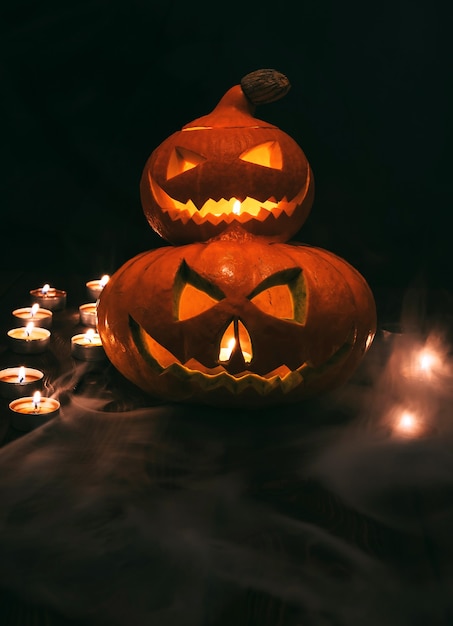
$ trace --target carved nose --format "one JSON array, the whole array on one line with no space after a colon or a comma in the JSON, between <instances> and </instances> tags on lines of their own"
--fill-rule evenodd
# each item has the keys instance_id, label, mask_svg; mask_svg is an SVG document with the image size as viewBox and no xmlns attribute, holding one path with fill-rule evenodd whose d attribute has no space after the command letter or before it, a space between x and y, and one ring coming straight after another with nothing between
<instances>
[{"instance_id":1,"label":"carved nose","mask_svg":"<svg viewBox=\"0 0 453 626\"><path fill-rule=\"evenodd\" d=\"M220 344L218 361L226 368L228 372L235 374L245 370L252 359L252 346L250 336L244 324L239 319L234 319L229 325L223 335Z\"/></svg>"}]
</instances>

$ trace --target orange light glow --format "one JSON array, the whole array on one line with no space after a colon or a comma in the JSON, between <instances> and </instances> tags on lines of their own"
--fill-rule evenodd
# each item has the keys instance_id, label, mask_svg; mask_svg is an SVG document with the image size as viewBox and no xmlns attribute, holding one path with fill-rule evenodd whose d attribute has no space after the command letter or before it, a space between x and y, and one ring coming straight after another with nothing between
<instances>
[{"instance_id":1,"label":"orange light glow","mask_svg":"<svg viewBox=\"0 0 453 626\"><path fill-rule=\"evenodd\" d=\"M392 425L392 431L394 436L406 438L416 438L422 435L426 429L425 424L419 415L407 409L403 409L395 412L395 413Z\"/></svg>"},{"instance_id":2,"label":"orange light glow","mask_svg":"<svg viewBox=\"0 0 453 626\"><path fill-rule=\"evenodd\" d=\"M437 352L432 349L426 347L421 350L417 356L416 363L417 368L419 372L429 377L435 370L439 368L441 364L441 360Z\"/></svg>"},{"instance_id":3,"label":"orange light glow","mask_svg":"<svg viewBox=\"0 0 453 626\"><path fill-rule=\"evenodd\" d=\"M224 363L229 361L236 346L237 341L245 363L250 363L252 358L252 346L250 336L244 325L241 321L237 320L237 322L231 322L224 334L221 341L218 360Z\"/></svg>"}]
</instances>

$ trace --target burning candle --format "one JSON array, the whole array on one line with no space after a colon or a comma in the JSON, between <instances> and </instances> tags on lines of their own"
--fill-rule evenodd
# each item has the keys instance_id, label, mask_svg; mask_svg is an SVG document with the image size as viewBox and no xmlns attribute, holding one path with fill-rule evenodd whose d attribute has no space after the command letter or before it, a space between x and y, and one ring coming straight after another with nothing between
<instances>
[{"instance_id":1,"label":"burning candle","mask_svg":"<svg viewBox=\"0 0 453 626\"><path fill-rule=\"evenodd\" d=\"M32 392L41 388L44 376L43 372L37 369L22 366L6 368L0 371L0 395L5 398L14 399L26 395L28 395Z\"/></svg>"},{"instance_id":2,"label":"burning candle","mask_svg":"<svg viewBox=\"0 0 453 626\"><path fill-rule=\"evenodd\" d=\"M74 335L71 339L71 353L75 358L87 361L98 361L103 360L106 356L101 340L100 335L91 328L86 333Z\"/></svg>"},{"instance_id":3,"label":"burning candle","mask_svg":"<svg viewBox=\"0 0 453 626\"><path fill-rule=\"evenodd\" d=\"M52 311L41 307L38 303L34 303L31 307L25 307L13 310L12 314L15 320L25 325L31 322L37 327L47 328L47 329L51 328L53 316Z\"/></svg>"},{"instance_id":4,"label":"burning candle","mask_svg":"<svg viewBox=\"0 0 453 626\"><path fill-rule=\"evenodd\" d=\"M243 362L246 364L250 363L252 359L252 346L250 337L245 327L240 320L234 320L227 328L223 336L220 344L218 360L221 363L229 362L232 358L235 352L239 352L242 356Z\"/></svg>"},{"instance_id":5,"label":"burning candle","mask_svg":"<svg viewBox=\"0 0 453 626\"><path fill-rule=\"evenodd\" d=\"M12 426L19 430L26 431L31 430L45 423L59 414L60 406L59 401L53 398L42 397L40 392L36 391L32 397L22 397L12 401L9 405L9 408L12 413Z\"/></svg>"},{"instance_id":6,"label":"burning candle","mask_svg":"<svg viewBox=\"0 0 453 626\"><path fill-rule=\"evenodd\" d=\"M30 290L30 295L33 303L38 303L42 307L54 311L65 309L66 303L66 291L53 288L48 284L46 284L39 289Z\"/></svg>"},{"instance_id":7,"label":"burning candle","mask_svg":"<svg viewBox=\"0 0 453 626\"><path fill-rule=\"evenodd\" d=\"M91 303L87 303L80 306L79 307L80 323L87 326L91 326L95 328L97 327L97 306L95 302Z\"/></svg>"},{"instance_id":8,"label":"burning candle","mask_svg":"<svg viewBox=\"0 0 453 626\"><path fill-rule=\"evenodd\" d=\"M92 300L96 301L99 297L104 287L110 279L110 275L104 274L101 279L93 280L87 282L86 284L88 295Z\"/></svg>"},{"instance_id":9,"label":"burning candle","mask_svg":"<svg viewBox=\"0 0 453 626\"><path fill-rule=\"evenodd\" d=\"M31 322L24 327L11 329L7 333L12 351L21 354L36 354L44 352L49 347L51 333L48 329L37 327Z\"/></svg>"}]
</instances>

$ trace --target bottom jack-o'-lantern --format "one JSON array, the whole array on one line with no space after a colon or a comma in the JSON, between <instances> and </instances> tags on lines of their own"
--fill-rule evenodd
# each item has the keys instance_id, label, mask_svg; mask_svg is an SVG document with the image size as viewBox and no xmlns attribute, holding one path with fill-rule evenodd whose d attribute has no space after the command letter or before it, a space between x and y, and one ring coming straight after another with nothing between
<instances>
[{"instance_id":1,"label":"bottom jack-o'-lantern","mask_svg":"<svg viewBox=\"0 0 453 626\"><path fill-rule=\"evenodd\" d=\"M126 262L111 278L101 294L98 304L98 328L107 356L122 375L147 393L168 401L224 406L269 406L297 401L334 388L348 379L357 367L372 341L376 330L376 311L373 295L363 276L345 260L326 250L294 242L268 243L237 228L207 242L164 247L142 253Z\"/></svg>"}]
</instances>

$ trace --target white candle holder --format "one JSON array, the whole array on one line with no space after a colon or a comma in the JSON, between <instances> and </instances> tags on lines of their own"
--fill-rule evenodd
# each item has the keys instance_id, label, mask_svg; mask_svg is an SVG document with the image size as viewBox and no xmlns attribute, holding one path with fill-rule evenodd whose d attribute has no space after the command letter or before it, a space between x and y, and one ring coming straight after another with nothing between
<instances>
[{"instance_id":1,"label":"white candle holder","mask_svg":"<svg viewBox=\"0 0 453 626\"><path fill-rule=\"evenodd\" d=\"M96 301L92 303L87 303L80 306L79 307L80 322L84 325L96 328L97 326L97 308Z\"/></svg>"},{"instance_id":2,"label":"white candle holder","mask_svg":"<svg viewBox=\"0 0 453 626\"><path fill-rule=\"evenodd\" d=\"M36 302L34 306L19 308L12 311L12 315L15 321L25 326L29 323L33 323L35 327L40 327L50 329L52 325L53 317L52 311L48 309L42 308ZM36 305L38 307L36 311L34 307Z\"/></svg>"},{"instance_id":3,"label":"white candle holder","mask_svg":"<svg viewBox=\"0 0 453 626\"><path fill-rule=\"evenodd\" d=\"M93 333L88 332L75 335L71 338L71 352L72 356L80 360L89 361L101 361L107 358L102 343L99 333L91 332Z\"/></svg>"},{"instance_id":4,"label":"white candle holder","mask_svg":"<svg viewBox=\"0 0 453 626\"><path fill-rule=\"evenodd\" d=\"M44 285L42 288L30 290L30 294L32 303L38 303L40 307L53 311L63 310L65 308L67 295L66 291L53 288L48 285Z\"/></svg>"},{"instance_id":5,"label":"white candle holder","mask_svg":"<svg viewBox=\"0 0 453 626\"><path fill-rule=\"evenodd\" d=\"M9 344L12 351L19 354L38 354L47 350L50 343L51 332L47 329L38 327L34 327L30 330L25 327L11 329L7 332Z\"/></svg>"},{"instance_id":6,"label":"white candle holder","mask_svg":"<svg viewBox=\"0 0 453 626\"><path fill-rule=\"evenodd\" d=\"M29 395L33 392L42 388L44 375L42 371L32 368L21 366L19 367L12 367L6 368L0 371L0 395L4 398L13 399Z\"/></svg>"},{"instance_id":7,"label":"white candle holder","mask_svg":"<svg viewBox=\"0 0 453 626\"><path fill-rule=\"evenodd\" d=\"M16 430L27 431L32 430L42 425L57 416L60 410L60 402L53 398L41 397L37 401L35 397L21 397L9 403L9 408L12 414L11 424Z\"/></svg>"}]
</instances>

